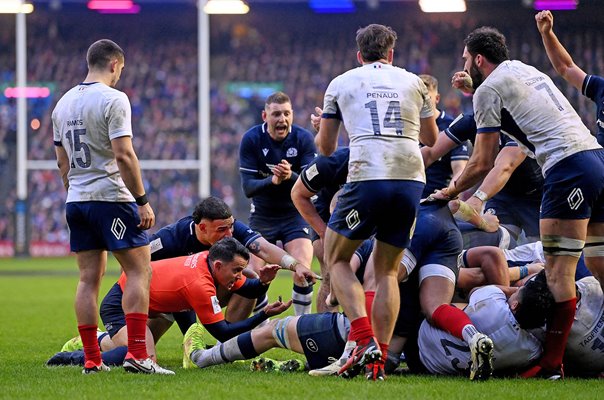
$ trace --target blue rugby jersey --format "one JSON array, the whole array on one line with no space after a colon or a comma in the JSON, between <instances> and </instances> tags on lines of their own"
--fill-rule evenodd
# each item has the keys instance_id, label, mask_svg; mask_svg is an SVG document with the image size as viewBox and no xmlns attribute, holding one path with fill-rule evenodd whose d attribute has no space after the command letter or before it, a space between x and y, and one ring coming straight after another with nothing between
<instances>
[{"instance_id":1,"label":"blue rugby jersey","mask_svg":"<svg viewBox=\"0 0 604 400\"><path fill-rule=\"evenodd\" d=\"M187 216L172 224L166 226L162 228L150 237L151 259L156 260L184 256L208 250L212 246L200 243L195 234L195 223L192 216ZM233 237L247 247L262 235L254 231L245 224L239 221L235 221L233 228Z\"/></svg>"},{"instance_id":2,"label":"blue rugby jersey","mask_svg":"<svg viewBox=\"0 0 604 400\"><path fill-rule=\"evenodd\" d=\"M291 199L291 190L299 174L316 156L316 149L313 136L310 132L296 125L292 125L291 131L283 141L279 142L271 139L265 123L253 127L244 134L240 147L240 173L244 192L248 198L252 198L251 212L261 216L284 216L298 213ZM284 181L279 185L274 185L271 181L272 175L271 168L279 164L284 159L291 163L292 174L291 179Z\"/></svg>"}]
</instances>

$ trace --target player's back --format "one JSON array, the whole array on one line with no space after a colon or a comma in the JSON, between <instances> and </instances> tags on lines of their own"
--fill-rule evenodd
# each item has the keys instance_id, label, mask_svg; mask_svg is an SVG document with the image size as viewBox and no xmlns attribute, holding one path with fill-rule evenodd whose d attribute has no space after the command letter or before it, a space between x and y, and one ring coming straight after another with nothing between
<instances>
[{"instance_id":1,"label":"player's back","mask_svg":"<svg viewBox=\"0 0 604 400\"><path fill-rule=\"evenodd\" d=\"M599 282L593 277L587 277L575 282L581 297L577 304L577 310L568 340L563 364L570 374L595 375L604 370L604 295Z\"/></svg>"},{"instance_id":2,"label":"player's back","mask_svg":"<svg viewBox=\"0 0 604 400\"><path fill-rule=\"evenodd\" d=\"M388 179L405 179L425 182L423 163L418 145L420 118L432 115L427 89L419 77L400 68L387 64L375 62L351 70L335 78L330 84L325 95L324 113L337 114L339 110L350 138L349 182Z\"/></svg>"},{"instance_id":3,"label":"player's back","mask_svg":"<svg viewBox=\"0 0 604 400\"><path fill-rule=\"evenodd\" d=\"M514 368L522 368L537 360L541 353L541 345L538 339L527 331L520 328L509 307L504 293L493 284L476 290L470 297L470 302L464 311L479 331L487 335L494 341L494 368L499 371ZM420 355L422 362L430 372L441 374L454 374L462 372L469 367L470 359L470 351L466 343L450 334L436 328L425 321L421 324L419 337Z\"/></svg>"},{"instance_id":4,"label":"player's back","mask_svg":"<svg viewBox=\"0 0 604 400\"><path fill-rule=\"evenodd\" d=\"M534 154L544 173L560 160L581 151L600 148L596 141L566 98L547 75L528 65L516 60L512 61L508 60L500 64L485 80L475 93L473 101L479 133L486 128L500 127L504 123L509 126L516 125L518 129L510 129L506 132L527 149ZM494 119L491 110L497 106L501 113L501 121ZM486 103L487 112L480 111Z\"/></svg>"},{"instance_id":5,"label":"player's back","mask_svg":"<svg viewBox=\"0 0 604 400\"><path fill-rule=\"evenodd\" d=\"M81 201L105 201L132 202L134 199L121 179L118 166L111 145L111 140L123 136L132 136L130 102L125 94L99 82L87 84L81 84L68 91L59 101L52 114L54 135L55 142L60 142L69 156L70 168L68 175L70 187L66 202Z\"/></svg>"}]
</instances>

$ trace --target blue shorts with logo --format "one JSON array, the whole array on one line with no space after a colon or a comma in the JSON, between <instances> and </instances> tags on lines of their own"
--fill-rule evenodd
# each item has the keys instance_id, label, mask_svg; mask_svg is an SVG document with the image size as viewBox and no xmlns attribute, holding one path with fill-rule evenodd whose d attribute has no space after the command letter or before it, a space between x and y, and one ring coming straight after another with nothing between
<instances>
[{"instance_id":1,"label":"blue shorts with logo","mask_svg":"<svg viewBox=\"0 0 604 400\"><path fill-rule=\"evenodd\" d=\"M338 199L336 207L327 226L334 231L352 240L365 240L375 233L375 239L399 248L407 248L412 234L424 184L418 181L404 180L376 180L346 183L341 194Z\"/></svg>"},{"instance_id":2,"label":"blue shorts with logo","mask_svg":"<svg viewBox=\"0 0 604 400\"><path fill-rule=\"evenodd\" d=\"M350 328L348 319L339 313L323 313L319 314L306 314L299 317L296 327L299 339L303 349L310 369L315 369L324 367L336 360L342 355Z\"/></svg>"},{"instance_id":3,"label":"blue shorts with logo","mask_svg":"<svg viewBox=\"0 0 604 400\"><path fill-rule=\"evenodd\" d=\"M122 305L123 292L118 283L115 283L101 302L100 311L100 316L106 330L112 338L122 327L126 326L125 314Z\"/></svg>"},{"instance_id":4,"label":"blue shorts with logo","mask_svg":"<svg viewBox=\"0 0 604 400\"><path fill-rule=\"evenodd\" d=\"M588 219L592 222L604 222L604 148L576 153L558 162L548 171L544 181L544 192L541 210L541 218L568 219Z\"/></svg>"},{"instance_id":5,"label":"blue shorts with logo","mask_svg":"<svg viewBox=\"0 0 604 400\"><path fill-rule=\"evenodd\" d=\"M273 244L280 240L284 244L288 243L296 239L302 238L310 240L310 227L306 221L297 213L282 217L265 217L255 214L251 214L249 221L249 226L254 230L258 232L268 241Z\"/></svg>"},{"instance_id":6,"label":"blue shorts with logo","mask_svg":"<svg viewBox=\"0 0 604 400\"><path fill-rule=\"evenodd\" d=\"M144 246L149 244L148 235L136 225L141 224L136 203L90 201L88 202L71 202L66 204L66 217L70 232L70 246L72 251L76 252L88 250L105 249L110 251Z\"/></svg>"}]
</instances>

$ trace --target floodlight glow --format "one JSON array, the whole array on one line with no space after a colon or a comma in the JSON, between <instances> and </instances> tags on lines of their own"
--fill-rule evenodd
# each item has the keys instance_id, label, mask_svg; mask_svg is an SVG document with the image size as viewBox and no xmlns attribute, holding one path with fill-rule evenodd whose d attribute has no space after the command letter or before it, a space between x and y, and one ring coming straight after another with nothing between
<instances>
[{"instance_id":1,"label":"floodlight glow","mask_svg":"<svg viewBox=\"0 0 604 400\"><path fill-rule=\"evenodd\" d=\"M7 98L16 98L20 97L31 98L45 98L50 96L50 89L47 87L7 87L4 91L4 96Z\"/></svg>"},{"instance_id":2,"label":"floodlight glow","mask_svg":"<svg viewBox=\"0 0 604 400\"><path fill-rule=\"evenodd\" d=\"M131 9L134 5L131 0L90 0L88 3L88 8L94 10L127 10Z\"/></svg>"},{"instance_id":3,"label":"floodlight glow","mask_svg":"<svg viewBox=\"0 0 604 400\"><path fill-rule=\"evenodd\" d=\"M240 0L208 0L203 9L206 14L245 14L249 12L249 6Z\"/></svg>"},{"instance_id":4,"label":"floodlight glow","mask_svg":"<svg viewBox=\"0 0 604 400\"><path fill-rule=\"evenodd\" d=\"M576 9L578 4L578 0L535 0L534 5L535 10L572 10Z\"/></svg>"},{"instance_id":5,"label":"floodlight glow","mask_svg":"<svg viewBox=\"0 0 604 400\"><path fill-rule=\"evenodd\" d=\"M0 3L0 14L17 14L22 13L27 14L32 13L34 9L33 4L25 3L21 0L2 0Z\"/></svg>"},{"instance_id":6,"label":"floodlight glow","mask_svg":"<svg viewBox=\"0 0 604 400\"><path fill-rule=\"evenodd\" d=\"M466 12L466 5L465 0L419 0L419 4L422 11L427 13L438 12Z\"/></svg>"},{"instance_id":7,"label":"floodlight glow","mask_svg":"<svg viewBox=\"0 0 604 400\"><path fill-rule=\"evenodd\" d=\"M309 5L314 12L319 13L353 13L356 9L352 1L350 0L310 0Z\"/></svg>"}]
</instances>

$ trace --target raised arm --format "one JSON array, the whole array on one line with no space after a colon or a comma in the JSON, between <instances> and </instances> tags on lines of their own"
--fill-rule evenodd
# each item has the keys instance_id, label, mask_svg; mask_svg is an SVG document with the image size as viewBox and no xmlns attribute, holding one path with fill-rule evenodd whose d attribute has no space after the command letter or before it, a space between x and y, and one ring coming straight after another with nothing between
<instances>
[{"instance_id":1,"label":"raised arm","mask_svg":"<svg viewBox=\"0 0 604 400\"><path fill-rule=\"evenodd\" d=\"M546 52L549 59L557 73L577 89L582 90L583 83L587 74L575 64L571 56L566 49L562 45L553 31L553 15L549 10L544 10L535 15L536 24L541 35Z\"/></svg>"}]
</instances>

